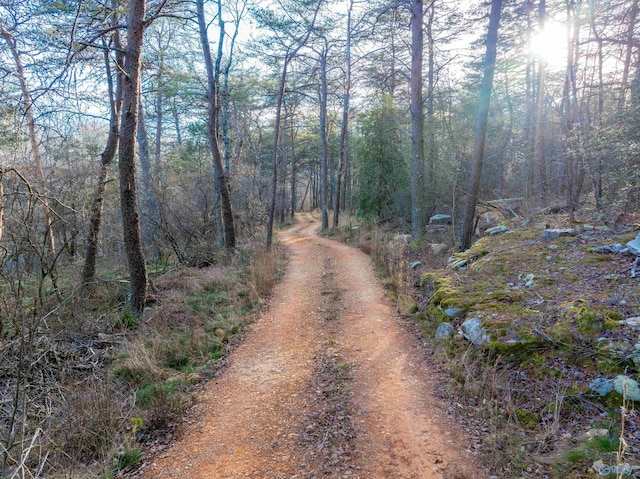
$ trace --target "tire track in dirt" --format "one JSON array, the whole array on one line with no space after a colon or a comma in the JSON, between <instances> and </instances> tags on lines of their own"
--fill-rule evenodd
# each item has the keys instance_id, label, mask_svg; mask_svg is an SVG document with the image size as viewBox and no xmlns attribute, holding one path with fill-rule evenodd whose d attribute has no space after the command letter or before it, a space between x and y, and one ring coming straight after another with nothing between
<instances>
[{"instance_id":1,"label":"tire track in dirt","mask_svg":"<svg viewBox=\"0 0 640 479\"><path fill-rule=\"evenodd\" d=\"M268 311L253 324L244 341L231 355L228 368L205 388L192 415L197 420L172 447L150 461L144 469L143 478L224 479L228 478L281 479L320 478L389 479L471 479L477 477L471 460L462 456L461 435L446 414L446 410L433 395L427 367L422 359L419 341L406 331L393 312L390 303L376 277L370 259L359 250L316 236L317 222L308 215L300 215L298 224L279 236L289 249L290 261L284 279L276 288ZM329 458L336 463L319 465L317 460L330 460L308 450L315 445L313 435L306 445L303 438L309 433L309 417L317 419L324 413L322 399L317 390L318 380L332 387L348 387L350 391L329 405L327 411L351 421L344 439L335 433L334 450L343 452ZM327 379L327 368L336 368L326 358L338 358L349 367L349 375ZM336 429L335 416L326 427ZM345 447L353 447L353 451L345 453Z\"/></svg>"}]
</instances>

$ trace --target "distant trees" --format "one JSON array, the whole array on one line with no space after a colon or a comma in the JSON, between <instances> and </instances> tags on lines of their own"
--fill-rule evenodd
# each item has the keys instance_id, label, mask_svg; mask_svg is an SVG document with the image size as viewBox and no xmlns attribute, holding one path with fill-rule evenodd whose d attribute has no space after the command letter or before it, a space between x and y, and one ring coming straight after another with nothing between
<instances>
[{"instance_id":1,"label":"distant trees","mask_svg":"<svg viewBox=\"0 0 640 479\"><path fill-rule=\"evenodd\" d=\"M364 116L360 125L360 134L357 140L356 152L357 168L356 179L357 201L357 213L366 218L381 220L389 220L407 213L411 194L408 189L409 181L405 146L400 129L401 111L390 96L380 98L377 105Z\"/></svg>"}]
</instances>

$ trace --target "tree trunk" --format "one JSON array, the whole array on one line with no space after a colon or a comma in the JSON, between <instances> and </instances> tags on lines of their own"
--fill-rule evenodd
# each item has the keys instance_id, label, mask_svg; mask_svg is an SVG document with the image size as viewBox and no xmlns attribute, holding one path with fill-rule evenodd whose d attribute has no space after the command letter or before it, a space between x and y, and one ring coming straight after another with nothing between
<instances>
[{"instance_id":1,"label":"tree trunk","mask_svg":"<svg viewBox=\"0 0 640 479\"><path fill-rule=\"evenodd\" d=\"M412 220L411 237L412 241L419 239L424 233L425 216L424 207L424 122L422 96L423 75L422 75L424 35L423 26L424 17L423 0L412 0L411 7L411 31L412 35L411 52L411 78L410 83L411 109L411 216Z\"/></svg>"},{"instance_id":2,"label":"tree trunk","mask_svg":"<svg viewBox=\"0 0 640 479\"><path fill-rule=\"evenodd\" d=\"M216 132L217 114L217 104L215 74L208 38L204 12L204 0L196 0L199 29L200 38L203 50L205 65L207 73L208 92L208 130L215 174L219 185L224 229L224 241L226 248L231 249L235 248L235 233L233 215L230 197L229 185L223 169L221 155Z\"/></svg>"},{"instance_id":3,"label":"tree trunk","mask_svg":"<svg viewBox=\"0 0 640 479\"><path fill-rule=\"evenodd\" d=\"M124 244L128 262L130 282L130 291L128 304L134 316L138 318L142 315L146 298L147 272L141 237L139 212L137 204L135 165L136 140L138 121L138 107L140 100L140 85L141 53L145 26L144 21L146 6L146 0L131 0L127 31L127 43L125 57L123 87L123 98L119 154L120 195L124 237Z\"/></svg>"},{"instance_id":4,"label":"tree trunk","mask_svg":"<svg viewBox=\"0 0 640 479\"><path fill-rule=\"evenodd\" d=\"M544 137L545 113L544 108L545 98L546 62L541 54L538 58L537 101L535 120L534 147L534 154L533 158L534 168L534 191L536 195L536 202L540 204L544 201L546 178L546 167L544 151ZM538 13L539 17L539 33L544 31L546 15L546 0L540 0Z\"/></svg>"},{"instance_id":5,"label":"tree trunk","mask_svg":"<svg viewBox=\"0 0 640 479\"><path fill-rule=\"evenodd\" d=\"M433 33L433 28L435 13L435 0L431 2L428 11L428 19L426 25L426 30L428 46L427 89L427 101L426 105L427 109L426 115L427 119L427 139L426 170L425 203L426 213L423 217L426 222L427 215L435 210L437 195L435 176L438 153L435 131L435 121L434 102L436 66L435 61L435 39Z\"/></svg>"},{"instance_id":6,"label":"tree trunk","mask_svg":"<svg viewBox=\"0 0 640 479\"><path fill-rule=\"evenodd\" d=\"M138 155L140 162L140 167L142 187L142 215L141 224L144 243L152 246L153 256L154 261L158 259L159 255L159 249L157 243L157 234L156 227L159 217L159 212L154 190L153 185L151 155L145 119L145 109L142 101L139 101L139 112L137 136L138 146Z\"/></svg>"},{"instance_id":7,"label":"tree trunk","mask_svg":"<svg viewBox=\"0 0 640 479\"><path fill-rule=\"evenodd\" d=\"M629 25L627 31L626 46L621 89L620 102L620 108L625 104L626 97L626 93L629 88L628 82L632 54L633 52L635 28L637 20L638 10L638 0L633 0L630 8L629 19Z\"/></svg>"},{"instance_id":8,"label":"tree trunk","mask_svg":"<svg viewBox=\"0 0 640 479\"><path fill-rule=\"evenodd\" d=\"M113 32L113 48L115 52L116 60L115 89L111 67L111 61L109 57L109 50L105 48L104 57L110 104L110 124L109 133L105 147L101 155L100 167L91 208L86 243L86 252L82 276L83 289L94 283L96 270L97 252L103 207L106 182L111 164L117 152L120 129L119 120L122 102L122 76L123 56L119 33L117 29ZM117 23L117 17L113 20Z\"/></svg>"},{"instance_id":9,"label":"tree trunk","mask_svg":"<svg viewBox=\"0 0 640 479\"><path fill-rule=\"evenodd\" d=\"M35 166L40 193L39 198L42 205L43 216L45 223L45 242L46 250L43 256L49 264L45 266L50 274L54 264L52 264L56 255L54 233L53 234L51 213L48 198L42 160L33 113L33 103L30 90L27 83L22 59L18 50L17 43L11 32L6 29L0 20L0 35L5 39L14 61L16 69L16 74L19 81L22 97L25 118L27 125L31 149Z\"/></svg>"},{"instance_id":10,"label":"tree trunk","mask_svg":"<svg viewBox=\"0 0 640 479\"><path fill-rule=\"evenodd\" d=\"M321 210L322 214L321 231L328 230L329 221L328 214L329 208L328 197L328 169L329 153L327 135L327 101L328 97L327 78L327 60L328 48L326 38L325 45L319 56L320 70L320 135L322 156L321 173Z\"/></svg>"},{"instance_id":11,"label":"tree trunk","mask_svg":"<svg viewBox=\"0 0 640 479\"><path fill-rule=\"evenodd\" d=\"M338 163L338 167L336 183L336 193L333 208L334 212L333 221L333 227L337 228L339 224L339 215L343 195L345 172L347 157L347 140L349 117L350 91L351 89L351 31L352 13L354 0L350 0L347 19L346 45L345 74L345 89L343 98L342 117L339 146Z\"/></svg>"},{"instance_id":12,"label":"tree trunk","mask_svg":"<svg viewBox=\"0 0 640 479\"><path fill-rule=\"evenodd\" d=\"M492 0L489 26L486 47L486 52L484 70L481 86L478 113L476 119L476 127L473 151L471 162L471 168L462 224L462 232L460 240L460 249L465 250L471 246L473 237L476 207L478 198L487 127L490 102L496 58L497 40L502 4L502 0Z\"/></svg>"}]
</instances>

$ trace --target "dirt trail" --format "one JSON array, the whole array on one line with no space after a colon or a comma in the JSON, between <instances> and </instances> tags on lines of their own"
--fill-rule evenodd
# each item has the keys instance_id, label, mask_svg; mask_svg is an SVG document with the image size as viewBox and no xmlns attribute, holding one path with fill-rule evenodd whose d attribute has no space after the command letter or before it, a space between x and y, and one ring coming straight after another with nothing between
<instances>
[{"instance_id":1,"label":"dirt trail","mask_svg":"<svg viewBox=\"0 0 640 479\"><path fill-rule=\"evenodd\" d=\"M143 478L222 479L226 478L283 479L324 477L374 479L472 478L481 476L474 470L472 458L465 457L465 442L438 399L433 394L429 368L422 361L419 342L405 330L394 314L367 256L358 250L315 235L318 223L308 215L301 215L296 226L280 234L280 238L289 248L290 262L283 281L277 286L268 311L252 326L244 341L231 355L228 367L218 379L208 384L196 407L197 424L189 427L177 442L145 467ZM327 415L318 396L325 381L317 376L328 350L341 360L340 368L349 368L348 378L331 386L331 391L342 389L344 401L333 421L349 422L349 432L331 455L331 464L318 465L318 450L325 447L331 431L320 432L321 441L308 440L318 422L310 422L310 418Z\"/></svg>"}]
</instances>

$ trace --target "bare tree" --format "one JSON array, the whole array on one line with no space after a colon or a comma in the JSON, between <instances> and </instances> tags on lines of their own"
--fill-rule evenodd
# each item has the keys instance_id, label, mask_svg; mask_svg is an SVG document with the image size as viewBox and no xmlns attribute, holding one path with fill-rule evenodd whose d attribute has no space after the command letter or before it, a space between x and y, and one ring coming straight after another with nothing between
<instances>
[{"instance_id":1,"label":"bare tree","mask_svg":"<svg viewBox=\"0 0 640 479\"><path fill-rule=\"evenodd\" d=\"M124 57L120 37L119 29L114 29L112 36L112 47L116 62L115 75L115 83L111 65L111 49L104 43L104 58L110 106L110 121L109 132L104 150L101 154L99 172L97 178L90 214L85 258L82 276L82 282L83 288L95 282L97 252L102 216L106 183L110 167L117 151L120 131L119 117L121 113L122 97L122 85L123 81L122 72ZM118 15L114 8L113 21L117 23Z\"/></svg>"},{"instance_id":2,"label":"bare tree","mask_svg":"<svg viewBox=\"0 0 640 479\"><path fill-rule=\"evenodd\" d=\"M136 319L141 316L144 310L147 284L147 271L141 236L140 220L137 197L135 166L136 141L140 96L141 55L145 26L146 0L131 0L127 28L127 42L125 53L123 88L123 98L119 153L120 196L125 249L129 268L130 288L128 305Z\"/></svg>"},{"instance_id":3,"label":"bare tree","mask_svg":"<svg viewBox=\"0 0 640 479\"><path fill-rule=\"evenodd\" d=\"M219 189L222 205L222 212L224 228L224 242L226 247L231 249L235 247L235 230L228 181L225 174L222 163L222 159L218 141L216 129L217 119L217 85L215 75L215 71L210 49L204 12L204 0L196 0L198 22L200 38L202 46L207 74L208 116L208 133L216 178Z\"/></svg>"},{"instance_id":4,"label":"bare tree","mask_svg":"<svg viewBox=\"0 0 640 479\"><path fill-rule=\"evenodd\" d=\"M425 219L424 202L424 123L422 91L423 87L423 76L422 72L423 58L424 31L423 27L424 19L424 7L423 0L411 0L411 31L412 35L411 50L411 78L410 82L411 100L411 213L412 222L411 235L413 241L423 236Z\"/></svg>"},{"instance_id":5,"label":"bare tree","mask_svg":"<svg viewBox=\"0 0 640 479\"><path fill-rule=\"evenodd\" d=\"M482 166L484 154L487 125L497 50L497 39L502 6L502 0L492 0L490 18L486 43L486 50L483 76L481 85L478 111L476 119L475 134L469 181L463 214L462 227L459 247L464 250L471 246L474 231L476 207L478 199Z\"/></svg>"}]
</instances>

